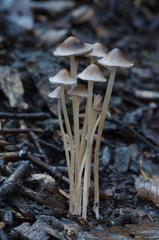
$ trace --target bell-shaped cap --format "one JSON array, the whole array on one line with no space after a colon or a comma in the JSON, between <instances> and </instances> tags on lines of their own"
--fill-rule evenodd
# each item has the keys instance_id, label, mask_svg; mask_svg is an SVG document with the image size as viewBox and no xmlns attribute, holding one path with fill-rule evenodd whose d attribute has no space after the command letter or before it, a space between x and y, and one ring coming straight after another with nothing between
<instances>
[{"instance_id":1,"label":"bell-shaped cap","mask_svg":"<svg viewBox=\"0 0 159 240\"><path fill-rule=\"evenodd\" d=\"M58 99L60 99L60 93L61 87L60 86L58 87L51 92L48 96L51 98Z\"/></svg>"},{"instance_id":2,"label":"bell-shaped cap","mask_svg":"<svg viewBox=\"0 0 159 240\"><path fill-rule=\"evenodd\" d=\"M116 48L112 50L106 54L106 56L98 60L99 63L104 66L112 67L116 67L129 68L133 66L134 64L134 63L130 61L126 58L121 50L117 48Z\"/></svg>"},{"instance_id":3,"label":"bell-shaped cap","mask_svg":"<svg viewBox=\"0 0 159 240\"><path fill-rule=\"evenodd\" d=\"M71 76L68 70L64 69L63 69L59 71L56 75L49 78L49 80L51 83L55 83L58 84L56 83L67 85L75 84L76 83L76 79Z\"/></svg>"},{"instance_id":4,"label":"bell-shaped cap","mask_svg":"<svg viewBox=\"0 0 159 240\"><path fill-rule=\"evenodd\" d=\"M97 42L93 44L92 45L92 50L88 53L86 54L87 56L100 58L104 57L107 53L107 51L103 44L102 44L98 42Z\"/></svg>"},{"instance_id":5,"label":"bell-shaped cap","mask_svg":"<svg viewBox=\"0 0 159 240\"><path fill-rule=\"evenodd\" d=\"M66 56L79 55L84 54L90 51L91 51L92 47L91 44L83 43L78 39L76 37L70 36L72 37L68 37L54 52L54 55L57 56Z\"/></svg>"},{"instance_id":6,"label":"bell-shaped cap","mask_svg":"<svg viewBox=\"0 0 159 240\"><path fill-rule=\"evenodd\" d=\"M74 96L75 96L87 98L88 96L88 89L84 86L86 85L80 84L76 86L72 89L67 92L69 94L67 95Z\"/></svg>"},{"instance_id":7,"label":"bell-shaped cap","mask_svg":"<svg viewBox=\"0 0 159 240\"><path fill-rule=\"evenodd\" d=\"M106 82L107 80L104 76L102 72L99 67L95 64L91 64L86 68L79 74L78 73L78 78L82 79L80 80L89 81L102 82Z\"/></svg>"}]
</instances>

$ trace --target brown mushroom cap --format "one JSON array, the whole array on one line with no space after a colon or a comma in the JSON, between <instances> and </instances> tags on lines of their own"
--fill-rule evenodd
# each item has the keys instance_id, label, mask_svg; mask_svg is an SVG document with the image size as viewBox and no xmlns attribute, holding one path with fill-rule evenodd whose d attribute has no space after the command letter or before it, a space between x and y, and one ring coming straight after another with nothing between
<instances>
[{"instance_id":1,"label":"brown mushroom cap","mask_svg":"<svg viewBox=\"0 0 159 240\"><path fill-rule=\"evenodd\" d=\"M76 79L71 76L68 70L64 69L63 69L59 71L56 75L49 78L49 81L52 83L57 83L67 85L75 84L76 83Z\"/></svg>"},{"instance_id":2,"label":"brown mushroom cap","mask_svg":"<svg viewBox=\"0 0 159 240\"><path fill-rule=\"evenodd\" d=\"M61 87L60 86L58 87L51 92L48 96L51 98L58 99L60 99L60 91Z\"/></svg>"},{"instance_id":3,"label":"brown mushroom cap","mask_svg":"<svg viewBox=\"0 0 159 240\"><path fill-rule=\"evenodd\" d=\"M91 64L86 68L79 74L78 73L78 78L82 79L80 80L89 81L104 82L108 81L107 80L104 76L102 72L99 67L95 64Z\"/></svg>"},{"instance_id":4,"label":"brown mushroom cap","mask_svg":"<svg viewBox=\"0 0 159 240\"><path fill-rule=\"evenodd\" d=\"M71 36L72 37L68 37L54 52L54 55L57 56L66 56L79 55L89 52L92 48L92 46L91 45L86 43L82 43L80 40L75 37Z\"/></svg>"},{"instance_id":5,"label":"brown mushroom cap","mask_svg":"<svg viewBox=\"0 0 159 240\"><path fill-rule=\"evenodd\" d=\"M68 91L68 95L73 96L75 96L87 98L88 96L88 91L86 87L84 86L86 85L80 84L76 86L72 89Z\"/></svg>"},{"instance_id":6,"label":"brown mushroom cap","mask_svg":"<svg viewBox=\"0 0 159 240\"><path fill-rule=\"evenodd\" d=\"M111 67L118 67L129 68L133 66L134 64L135 63L131 62L126 58L121 50L117 48L114 49L107 53L105 57L104 57L97 61L101 64L101 65Z\"/></svg>"},{"instance_id":7,"label":"brown mushroom cap","mask_svg":"<svg viewBox=\"0 0 159 240\"><path fill-rule=\"evenodd\" d=\"M88 53L85 55L87 56L100 58L106 56L107 52L107 51L103 44L102 44L98 42L94 43L92 46L92 50Z\"/></svg>"}]
</instances>

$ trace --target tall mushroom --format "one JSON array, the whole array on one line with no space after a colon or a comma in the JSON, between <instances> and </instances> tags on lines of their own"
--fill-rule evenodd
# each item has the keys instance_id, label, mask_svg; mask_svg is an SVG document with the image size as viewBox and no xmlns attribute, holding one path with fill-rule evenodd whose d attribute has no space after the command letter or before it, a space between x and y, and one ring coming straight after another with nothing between
<instances>
[{"instance_id":1,"label":"tall mushroom","mask_svg":"<svg viewBox=\"0 0 159 240\"><path fill-rule=\"evenodd\" d=\"M91 52L92 47L91 45L86 43L82 43L79 39L73 36L70 36L63 42L61 44L54 52L55 57L56 56L60 56L69 57L70 63L70 72L72 76L76 79L76 81L75 86L77 83L77 75L78 61L75 57L89 52L90 50ZM74 128L75 142L77 143L78 141L76 133L76 127L75 129L76 123L76 119L77 119L74 113L76 112L76 97L73 96L72 99L73 116L74 124ZM75 156L76 158L76 162L80 161L79 160L79 154L76 150ZM76 149L77 151L77 148Z\"/></svg>"},{"instance_id":2,"label":"tall mushroom","mask_svg":"<svg viewBox=\"0 0 159 240\"><path fill-rule=\"evenodd\" d=\"M98 130L97 138L95 147L94 164L94 170L95 168L94 177L94 210L97 220L99 217L99 153L103 129L106 115L107 115L110 99L112 92L115 77L116 73L117 67L128 68L132 67L133 63L127 60L123 54L120 49L115 48L111 51L104 57L99 60L98 59L98 63L106 67L110 67L111 68L111 72L106 91L103 103L100 121L99 125Z\"/></svg>"},{"instance_id":3,"label":"tall mushroom","mask_svg":"<svg viewBox=\"0 0 159 240\"><path fill-rule=\"evenodd\" d=\"M65 123L69 139L69 143L71 148L71 166L70 173L71 171L70 180L70 213L74 212L73 211L73 197L74 191L73 193L74 177L74 143L73 136L69 119L66 106L65 94L64 93L65 89L65 85L72 85L76 83L76 80L70 74L66 69L62 69L54 76L49 78L49 81L52 83L60 84L61 88L60 87L61 101L64 118Z\"/></svg>"},{"instance_id":4,"label":"tall mushroom","mask_svg":"<svg viewBox=\"0 0 159 240\"><path fill-rule=\"evenodd\" d=\"M103 74L99 67L95 64L90 64L87 68L83 70L84 71L77 75L81 80L88 81L88 94L87 105L88 119L87 123L88 127L87 142L87 159L85 169L84 178L84 182L83 201L83 207L82 214L83 218L86 218L87 214L87 209L89 193L90 180L91 162L92 154L92 150L91 133L93 128L92 119L92 109L93 89L93 82L106 82L106 79Z\"/></svg>"}]
</instances>

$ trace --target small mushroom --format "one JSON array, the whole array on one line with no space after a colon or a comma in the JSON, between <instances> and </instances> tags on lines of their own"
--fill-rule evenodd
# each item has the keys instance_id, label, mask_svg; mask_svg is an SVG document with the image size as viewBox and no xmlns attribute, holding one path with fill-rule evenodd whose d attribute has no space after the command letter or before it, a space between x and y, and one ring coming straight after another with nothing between
<instances>
[{"instance_id":1,"label":"small mushroom","mask_svg":"<svg viewBox=\"0 0 159 240\"><path fill-rule=\"evenodd\" d=\"M98 220L99 216L99 153L102 136L102 133L104 126L105 119L108 111L108 108L113 87L115 77L117 69L117 67L128 68L132 67L133 63L128 60L127 59L124 55L120 49L115 48L111 51L104 57L98 60L98 63L106 67L111 67L111 72L106 91L103 103L100 121L98 129L97 138L95 147L94 162L94 211Z\"/></svg>"},{"instance_id":2,"label":"small mushroom","mask_svg":"<svg viewBox=\"0 0 159 240\"><path fill-rule=\"evenodd\" d=\"M85 56L90 57L101 58L106 56L107 52L107 50L104 46L104 45L98 42L97 42L93 44L92 45L92 50L89 52L85 54Z\"/></svg>"},{"instance_id":3,"label":"small mushroom","mask_svg":"<svg viewBox=\"0 0 159 240\"><path fill-rule=\"evenodd\" d=\"M83 193L83 209L82 214L83 218L86 218L87 214L87 209L89 192L90 178L90 171L92 152L92 148L91 135L93 127L92 120L92 109L93 89L93 82L105 82L107 81L99 67L95 64L91 64L85 69L84 69L82 73L78 74L78 76L81 80L88 81L88 96L87 105L88 111L87 109L88 118L87 125L88 125L87 144L87 159L84 177L84 187L85 191Z\"/></svg>"},{"instance_id":4,"label":"small mushroom","mask_svg":"<svg viewBox=\"0 0 159 240\"><path fill-rule=\"evenodd\" d=\"M54 55L57 56L62 56L69 57L70 59L70 71L72 76L76 78L77 74L77 70L78 64L76 61L75 56L78 56L84 54L88 52L92 49L91 45L86 43L82 43L79 39L73 36L70 36L54 51Z\"/></svg>"},{"instance_id":5,"label":"small mushroom","mask_svg":"<svg viewBox=\"0 0 159 240\"><path fill-rule=\"evenodd\" d=\"M75 78L72 77L68 71L69 70L63 69L59 71L56 75L49 78L50 83L58 83L64 85L71 85L75 84L76 81Z\"/></svg>"},{"instance_id":6,"label":"small mushroom","mask_svg":"<svg viewBox=\"0 0 159 240\"><path fill-rule=\"evenodd\" d=\"M112 50L108 53L102 58L97 61L102 65L106 67L114 67L129 68L133 66L134 64L134 63L128 60L120 49L116 48Z\"/></svg>"},{"instance_id":7,"label":"small mushroom","mask_svg":"<svg viewBox=\"0 0 159 240\"><path fill-rule=\"evenodd\" d=\"M66 135L64 129L62 118L61 103L61 87L58 87L48 95L50 98L57 99L58 101L58 118L61 132L62 138L64 145L65 152L67 165L68 171L68 175L70 178L70 166L71 166L69 153L68 148L67 140Z\"/></svg>"},{"instance_id":8,"label":"small mushroom","mask_svg":"<svg viewBox=\"0 0 159 240\"><path fill-rule=\"evenodd\" d=\"M73 136L69 119L66 106L66 101L64 92L65 90L65 85L72 85L76 83L76 81L70 74L66 69L62 69L54 76L49 78L49 81L52 83L57 83L61 84L60 92L61 96L61 101L64 118L65 123L69 138L69 142L71 147L71 166L70 173L71 171L70 182L70 212L73 212L73 203L74 193L73 189L74 181L74 143Z\"/></svg>"}]
</instances>

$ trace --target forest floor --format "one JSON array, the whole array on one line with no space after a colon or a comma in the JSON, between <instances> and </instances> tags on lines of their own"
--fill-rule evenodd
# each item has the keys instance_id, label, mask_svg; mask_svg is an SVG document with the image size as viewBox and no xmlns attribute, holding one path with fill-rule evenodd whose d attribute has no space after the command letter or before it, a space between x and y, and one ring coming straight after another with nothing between
<instances>
[{"instance_id":1,"label":"forest floor","mask_svg":"<svg viewBox=\"0 0 159 240\"><path fill-rule=\"evenodd\" d=\"M157 191L155 196L151 196L151 188L146 189L146 184L141 176L148 180L153 189L154 185L158 192L159 167L159 67L158 59L159 53L159 40L157 2L153 1L152 5L146 1L145 6L130 5L130 1L122 1L114 1L114 6L103 1L75 1L67 0L59 9L57 1L49 1L54 4L48 6L43 0L38 5L36 1L32 5L32 15L27 15L33 25L31 31L20 27L5 15L1 14L0 33L0 113L1 125L0 132L1 136L0 141L0 239L4 240L9 239L43 240L52 239L121 239L125 240L138 239L159 239L159 210L156 203L159 198ZM106 122L104 130L100 158L100 207L101 219L97 221L92 210L93 197L90 189L90 203L88 211L88 222L78 217L68 216L68 199L64 196L64 192L68 192L67 173L64 151L56 114L56 104L48 98L48 94L54 89L48 80L49 76L54 74L63 67L69 67L66 59L54 57L52 52L60 42L70 35L74 35L80 38L82 42L93 43L100 41L109 50L115 47L121 48L135 64L133 68L127 71L119 69L115 82L110 108L111 116ZM139 197L141 189L137 192L136 179L138 179L138 185L143 183L144 198ZM105 89L100 85L94 91L101 92ZM85 65L81 62L80 69Z\"/></svg>"}]
</instances>

